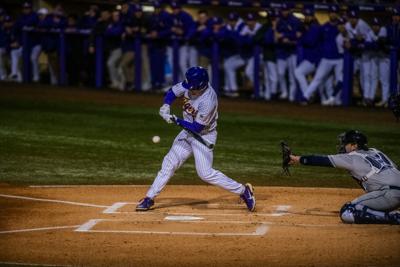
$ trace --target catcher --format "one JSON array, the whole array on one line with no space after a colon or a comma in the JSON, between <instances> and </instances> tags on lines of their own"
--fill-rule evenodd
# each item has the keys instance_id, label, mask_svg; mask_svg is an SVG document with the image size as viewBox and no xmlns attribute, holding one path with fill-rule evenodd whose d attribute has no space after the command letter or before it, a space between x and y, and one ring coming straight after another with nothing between
<instances>
[{"instance_id":1,"label":"catcher","mask_svg":"<svg viewBox=\"0 0 400 267\"><path fill-rule=\"evenodd\" d=\"M400 212L397 210L400 206L400 172L395 165L385 154L378 150L367 146L367 138L362 132L351 130L339 135L338 155L317 155L297 156L292 154L290 149L286 144L282 143L283 161L283 167L287 168L291 165L298 164L314 166L322 166L340 168L348 170L353 178L359 183L366 193L350 202L344 204L340 211L341 220L345 223L368 224L400 224Z\"/></svg>"}]
</instances>

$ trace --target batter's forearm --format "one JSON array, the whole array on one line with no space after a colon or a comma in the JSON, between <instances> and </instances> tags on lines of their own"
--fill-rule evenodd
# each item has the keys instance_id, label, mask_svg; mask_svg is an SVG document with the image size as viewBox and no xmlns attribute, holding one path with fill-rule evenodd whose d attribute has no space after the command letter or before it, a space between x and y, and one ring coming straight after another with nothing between
<instances>
[{"instance_id":1,"label":"batter's forearm","mask_svg":"<svg viewBox=\"0 0 400 267\"><path fill-rule=\"evenodd\" d=\"M319 166L330 167L334 167L330 160L329 160L328 156L320 155L308 155L306 156L301 156L299 161L302 165Z\"/></svg>"},{"instance_id":2,"label":"batter's forearm","mask_svg":"<svg viewBox=\"0 0 400 267\"><path fill-rule=\"evenodd\" d=\"M174 102L177 97L174 93L172 89L172 88L168 90L164 98L164 103L170 105Z\"/></svg>"},{"instance_id":3,"label":"batter's forearm","mask_svg":"<svg viewBox=\"0 0 400 267\"><path fill-rule=\"evenodd\" d=\"M176 119L178 125L182 126L184 128L194 132L199 133L203 130L205 126L196 122L196 121L192 123L179 118Z\"/></svg>"}]
</instances>

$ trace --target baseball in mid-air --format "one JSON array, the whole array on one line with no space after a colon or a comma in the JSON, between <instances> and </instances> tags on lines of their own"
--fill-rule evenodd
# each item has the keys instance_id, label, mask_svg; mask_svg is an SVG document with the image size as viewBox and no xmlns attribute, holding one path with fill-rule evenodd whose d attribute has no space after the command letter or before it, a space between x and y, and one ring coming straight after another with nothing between
<instances>
[{"instance_id":1,"label":"baseball in mid-air","mask_svg":"<svg viewBox=\"0 0 400 267\"><path fill-rule=\"evenodd\" d=\"M152 138L152 142L155 143L159 143L160 141L160 137L158 136L153 136Z\"/></svg>"}]
</instances>

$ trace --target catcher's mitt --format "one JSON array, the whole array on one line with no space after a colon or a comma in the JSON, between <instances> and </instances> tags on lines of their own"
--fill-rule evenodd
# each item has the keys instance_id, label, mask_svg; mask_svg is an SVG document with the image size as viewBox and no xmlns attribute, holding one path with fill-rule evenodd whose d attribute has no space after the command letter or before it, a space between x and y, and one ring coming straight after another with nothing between
<instances>
[{"instance_id":1,"label":"catcher's mitt","mask_svg":"<svg viewBox=\"0 0 400 267\"><path fill-rule=\"evenodd\" d=\"M291 149L286 142L283 141L279 144L281 145L282 155L282 164L283 174L288 175L290 175L289 166L291 151Z\"/></svg>"}]
</instances>

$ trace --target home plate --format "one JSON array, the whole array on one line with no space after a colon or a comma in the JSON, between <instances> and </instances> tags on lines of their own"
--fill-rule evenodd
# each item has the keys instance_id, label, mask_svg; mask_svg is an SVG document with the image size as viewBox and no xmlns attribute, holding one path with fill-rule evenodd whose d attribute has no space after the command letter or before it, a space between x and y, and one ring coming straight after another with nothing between
<instances>
[{"instance_id":1,"label":"home plate","mask_svg":"<svg viewBox=\"0 0 400 267\"><path fill-rule=\"evenodd\" d=\"M189 216L167 216L163 219L165 220L174 221L191 221L201 220L205 219L201 217Z\"/></svg>"}]
</instances>

